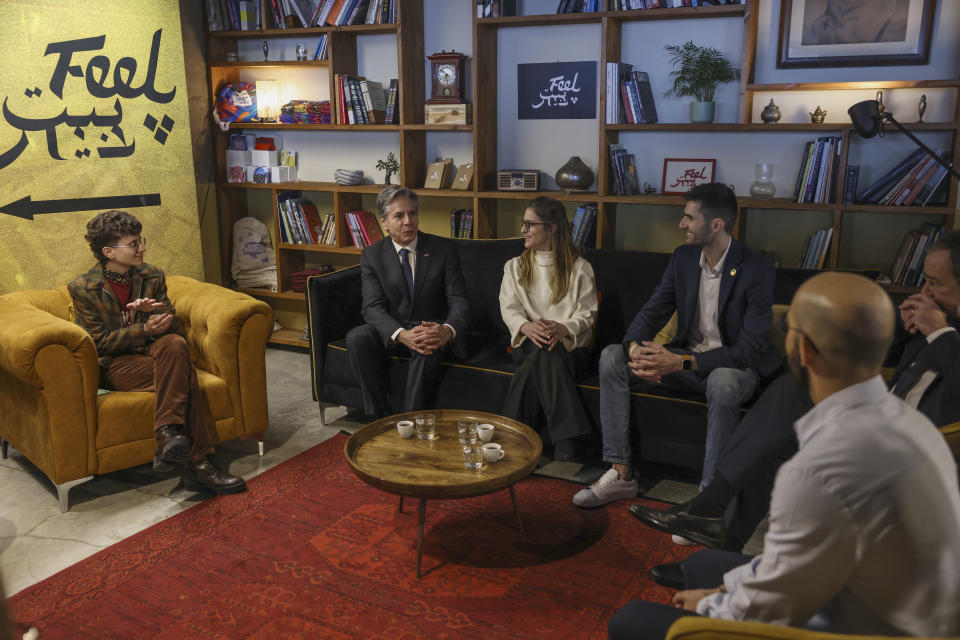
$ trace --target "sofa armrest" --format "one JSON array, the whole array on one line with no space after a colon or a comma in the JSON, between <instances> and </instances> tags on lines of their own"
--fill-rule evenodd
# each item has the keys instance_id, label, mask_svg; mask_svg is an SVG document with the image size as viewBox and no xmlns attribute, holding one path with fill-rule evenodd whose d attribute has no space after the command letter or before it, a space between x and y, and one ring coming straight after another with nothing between
<instances>
[{"instance_id":1,"label":"sofa armrest","mask_svg":"<svg viewBox=\"0 0 960 640\"><path fill-rule=\"evenodd\" d=\"M265 348L273 327L273 311L269 305L242 293L182 276L171 276L167 278L168 294L187 330L187 339L193 359L198 367L219 377L226 382L234 409L237 436L264 432L268 425L265 362Z\"/></svg>"},{"instance_id":2,"label":"sofa armrest","mask_svg":"<svg viewBox=\"0 0 960 640\"><path fill-rule=\"evenodd\" d=\"M96 469L95 439L97 420L96 396L99 376L96 350L90 335L78 326L22 301L0 299L0 416L0 436L11 443L57 484L84 477Z\"/></svg>"},{"instance_id":3,"label":"sofa armrest","mask_svg":"<svg viewBox=\"0 0 960 640\"><path fill-rule=\"evenodd\" d=\"M306 293L308 324L310 338L312 387L313 399L318 401L322 397L321 390L326 345L330 342L344 338L349 330L363 323L361 312L362 303L361 282L361 270L359 266L354 266L331 273L308 278Z\"/></svg>"}]
</instances>

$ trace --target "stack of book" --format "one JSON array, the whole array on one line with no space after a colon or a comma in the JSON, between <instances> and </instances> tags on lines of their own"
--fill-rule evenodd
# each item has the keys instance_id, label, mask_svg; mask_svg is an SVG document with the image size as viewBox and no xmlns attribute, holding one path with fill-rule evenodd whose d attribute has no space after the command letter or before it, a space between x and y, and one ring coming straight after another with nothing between
<instances>
[{"instance_id":1,"label":"stack of book","mask_svg":"<svg viewBox=\"0 0 960 640\"><path fill-rule=\"evenodd\" d=\"M825 228L817 231L809 237L802 255L798 268L805 269L820 269L823 267L833 234L833 228Z\"/></svg>"},{"instance_id":2,"label":"stack of book","mask_svg":"<svg viewBox=\"0 0 960 640\"><path fill-rule=\"evenodd\" d=\"M642 124L656 123L658 118L648 74L641 71L633 71L631 64L610 62L606 68L606 86L607 122L611 124Z\"/></svg>"},{"instance_id":3,"label":"stack of book","mask_svg":"<svg viewBox=\"0 0 960 640\"><path fill-rule=\"evenodd\" d=\"M356 210L345 214L346 221L355 247L362 249L373 244L383 238L383 233L375 215L369 211L363 210Z\"/></svg>"},{"instance_id":4,"label":"stack of book","mask_svg":"<svg viewBox=\"0 0 960 640\"><path fill-rule=\"evenodd\" d=\"M838 179L841 138L828 136L806 143L797 178L793 200L797 203L836 203L835 188Z\"/></svg>"},{"instance_id":5,"label":"stack of book","mask_svg":"<svg viewBox=\"0 0 960 640\"><path fill-rule=\"evenodd\" d=\"M396 80L391 80L390 89L384 89L380 82L369 80L362 77L336 74L335 79L337 89L336 100L336 108L337 124L393 124L396 108L388 109L388 102L392 99L394 106L396 102Z\"/></svg>"},{"instance_id":6,"label":"stack of book","mask_svg":"<svg viewBox=\"0 0 960 640\"><path fill-rule=\"evenodd\" d=\"M335 271L331 265L318 265L316 266L306 267L305 269L290 274L291 288L293 292L300 293L304 293L306 288L307 279L312 276L317 276Z\"/></svg>"},{"instance_id":7,"label":"stack of book","mask_svg":"<svg viewBox=\"0 0 960 640\"><path fill-rule=\"evenodd\" d=\"M451 228L450 237L455 238L463 238L468 239L472 238L473 228L473 211L469 209L453 209L450 215Z\"/></svg>"},{"instance_id":8,"label":"stack of book","mask_svg":"<svg viewBox=\"0 0 960 640\"><path fill-rule=\"evenodd\" d=\"M237 31L260 30L260 21L259 0L206 0L207 9L208 25L210 31L230 30Z\"/></svg>"},{"instance_id":9,"label":"stack of book","mask_svg":"<svg viewBox=\"0 0 960 640\"><path fill-rule=\"evenodd\" d=\"M591 12L596 12L600 10L600 0L559 0L556 12L556 14L582 12L582 13Z\"/></svg>"},{"instance_id":10,"label":"stack of book","mask_svg":"<svg viewBox=\"0 0 960 640\"><path fill-rule=\"evenodd\" d=\"M300 191L285 191L277 195L278 218L281 239L281 243L306 245L304 244L320 244L325 234L324 223L311 200L302 197Z\"/></svg>"},{"instance_id":11,"label":"stack of book","mask_svg":"<svg viewBox=\"0 0 960 640\"><path fill-rule=\"evenodd\" d=\"M329 34L326 33L321 35L320 39L314 53L313 60L327 60L329 55Z\"/></svg>"},{"instance_id":12,"label":"stack of book","mask_svg":"<svg viewBox=\"0 0 960 640\"><path fill-rule=\"evenodd\" d=\"M617 195L634 195L640 192L635 163L635 158L633 154L628 154L625 148L619 144L610 144L609 149L611 172L611 178Z\"/></svg>"},{"instance_id":13,"label":"stack of book","mask_svg":"<svg viewBox=\"0 0 960 640\"><path fill-rule=\"evenodd\" d=\"M909 232L905 235L891 267L890 276L892 284L907 286L922 286L924 282L923 271L924 260L930 245L942 236L945 231L943 227L930 223L924 223L921 229Z\"/></svg>"},{"instance_id":14,"label":"stack of book","mask_svg":"<svg viewBox=\"0 0 960 640\"><path fill-rule=\"evenodd\" d=\"M591 202L578 207L571 225L571 234L574 244L578 247L582 249L590 238L595 222L597 214L597 206Z\"/></svg>"},{"instance_id":15,"label":"stack of book","mask_svg":"<svg viewBox=\"0 0 960 640\"><path fill-rule=\"evenodd\" d=\"M939 202L946 190L948 173L946 167L941 165L922 149L917 149L886 172L857 197L859 202L884 205L901 206L923 206ZM945 154L941 152L940 157L945 159Z\"/></svg>"},{"instance_id":16,"label":"stack of book","mask_svg":"<svg viewBox=\"0 0 960 640\"><path fill-rule=\"evenodd\" d=\"M345 26L357 24L384 24L396 22L396 0L318 0L272 0L272 3L297 1L314 3L315 8L309 23L310 26Z\"/></svg>"}]
</instances>

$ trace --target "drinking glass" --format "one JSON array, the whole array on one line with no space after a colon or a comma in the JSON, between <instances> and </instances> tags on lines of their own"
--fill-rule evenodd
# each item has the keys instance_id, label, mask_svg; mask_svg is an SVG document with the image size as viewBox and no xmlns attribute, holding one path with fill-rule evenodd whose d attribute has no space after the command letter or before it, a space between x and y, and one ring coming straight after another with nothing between
<instances>
[{"instance_id":1,"label":"drinking glass","mask_svg":"<svg viewBox=\"0 0 960 640\"><path fill-rule=\"evenodd\" d=\"M463 445L464 468L472 470L479 470L483 465L484 456L482 445L478 441L472 443Z\"/></svg>"},{"instance_id":2,"label":"drinking glass","mask_svg":"<svg viewBox=\"0 0 960 640\"><path fill-rule=\"evenodd\" d=\"M432 440L436 438L436 427L435 416L431 414L422 414L415 417L415 422L417 438L423 440Z\"/></svg>"},{"instance_id":3,"label":"drinking glass","mask_svg":"<svg viewBox=\"0 0 960 640\"><path fill-rule=\"evenodd\" d=\"M477 430L477 418L468 416L458 420L458 431L460 443L465 445L474 443L478 441Z\"/></svg>"}]
</instances>

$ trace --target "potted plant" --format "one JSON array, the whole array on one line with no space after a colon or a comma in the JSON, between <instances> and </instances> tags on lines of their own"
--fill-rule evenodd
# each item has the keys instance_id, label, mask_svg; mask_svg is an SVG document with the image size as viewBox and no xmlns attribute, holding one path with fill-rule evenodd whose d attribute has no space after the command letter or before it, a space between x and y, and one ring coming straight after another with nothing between
<instances>
[{"instance_id":1,"label":"potted plant","mask_svg":"<svg viewBox=\"0 0 960 640\"><path fill-rule=\"evenodd\" d=\"M739 79L740 71L717 49L699 46L690 40L682 45L666 45L666 49L671 55L671 62L676 69L669 74L673 77L673 88L665 93L665 98L674 95L678 97L689 96L696 99L690 105L690 121L694 123L708 123L713 121L715 110L714 96L717 85Z\"/></svg>"}]
</instances>

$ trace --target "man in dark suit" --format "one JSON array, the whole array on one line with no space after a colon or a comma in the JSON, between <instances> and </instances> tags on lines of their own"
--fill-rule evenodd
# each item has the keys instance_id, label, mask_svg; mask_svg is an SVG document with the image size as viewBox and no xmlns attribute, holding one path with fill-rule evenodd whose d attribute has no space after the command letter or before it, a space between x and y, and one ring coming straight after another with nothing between
<instances>
[{"instance_id":1,"label":"man in dark suit","mask_svg":"<svg viewBox=\"0 0 960 640\"><path fill-rule=\"evenodd\" d=\"M364 413L377 417L391 415L388 386L385 379L384 359L389 354L401 354L410 356L403 410L410 411L424 408L428 391L432 389L441 361L441 350L467 327L469 312L462 274L456 247L448 240L418 231L418 196L406 187L386 187L377 198L378 215L389 236L363 250L361 260L362 286L362 313L365 323L349 331L346 338L350 364L361 385Z\"/></svg>"},{"instance_id":2,"label":"man in dark suit","mask_svg":"<svg viewBox=\"0 0 960 640\"><path fill-rule=\"evenodd\" d=\"M685 232L685 245L676 249L656 290L633 320L622 343L608 346L602 353L600 364L600 413L603 436L603 459L613 465L597 482L573 496L576 506L593 507L636 495L636 481L632 478L629 418L629 392L652 384L705 392L708 408L706 450L703 479L712 478L717 454L738 424L740 403L752 396L760 379L773 373L780 365L780 359L768 336L772 318L774 270L770 263L730 237L738 212L736 197L727 185L712 183L695 187L684 195L687 201L679 227ZM650 342L676 310L679 322L673 341L665 347Z\"/></svg>"},{"instance_id":3,"label":"man in dark suit","mask_svg":"<svg viewBox=\"0 0 960 640\"><path fill-rule=\"evenodd\" d=\"M768 511L775 474L782 463L798 450L793 424L813 406L807 388L786 373L769 387L742 421L720 456L714 477L693 500L666 510L656 510L634 504L630 512L651 527L691 539L707 546L739 551ZM920 293L911 296L900 305L902 324L886 361L898 363L889 384L891 392L925 415L938 427L960 421L960 258L960 231L952 231L931 245L924 262L925 283ZM681 563L654 566L650 573L658 582L676 588L685 588L684 573Z\"/></svg>"}]
</instances>

